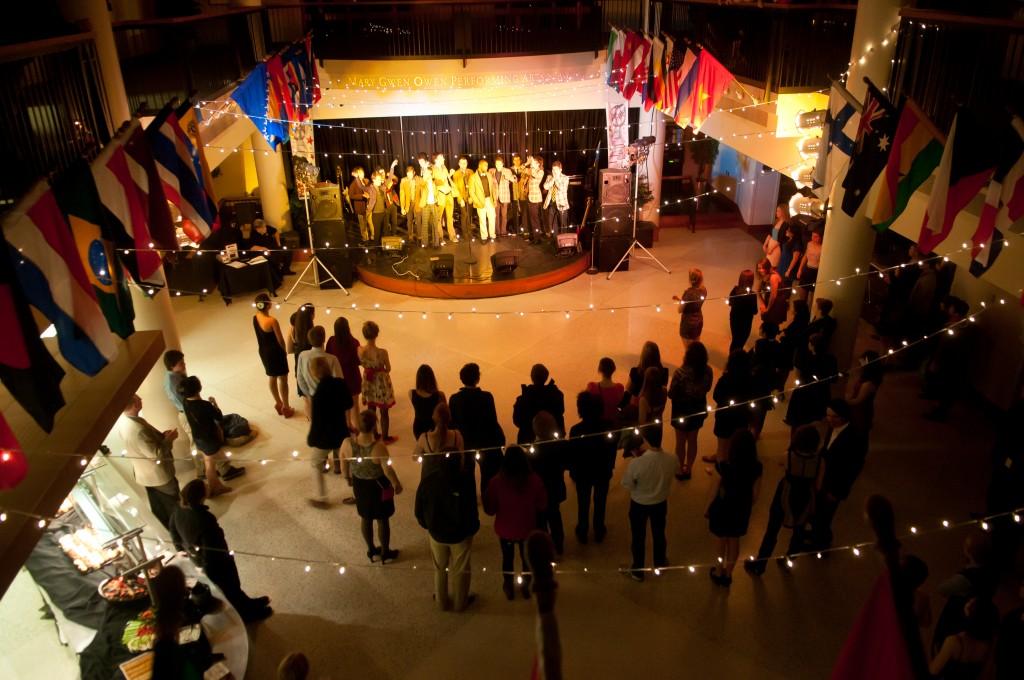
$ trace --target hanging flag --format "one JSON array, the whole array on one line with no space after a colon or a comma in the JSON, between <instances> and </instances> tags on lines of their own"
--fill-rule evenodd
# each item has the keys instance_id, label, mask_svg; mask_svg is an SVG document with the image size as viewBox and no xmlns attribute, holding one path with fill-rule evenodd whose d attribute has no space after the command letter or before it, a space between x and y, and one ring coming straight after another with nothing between
<instances>
[{"instance_id":1,"label":"hanging flag","mask_svg":"<svg viewBox=\"0 0 1024 680\"><path fill-rule=\"evenodd\" d=\"M41 180L15 207L4 220L3 227L16 277L28 301L55 325L61 354L74 366L89 376L97 374L117 352L117 344L107 325L82 266L69 228L47 183Z\"/></svg>"},{"instance_id":2,"label":"hanging flag","mask_svg":"<svg viewBox=\"0 0 1024 680\"><path fill-rule=\"evenodd\" d=\"M900 621L889 572L885 572L878 577L868 600L859 613L849 633L830 676L830 680L915 680L912 660Z\"/></svg>"},{"instance_id":3,"label":"hanging flag","mask_svg":"<svg viewBox=\"0 0 1024 680\"><path fill-rule=\"evenodd\" d=\"M211 173L204 149L199 123L201 115L197 107L187 101L176 112L180 127L184 132L190 144L189 148L200 184L214 215L214 223L211 227L212 232L219 228L219 224L216 207L217 201Z\"/></svg>"},{"instance_id":4,"label":"hanging flag","mask_svg":"<svg viewBox=\"0 0 1024 680\"><path fill-rule=\"evenodd\" d=\"M967 109L961 108L955 116L936 174L918 242L919 250L925 254L931 253L946 240L952 230L955 218L981 190L991 178L996 166L996 155L986 131L986 127L979 123Z\"/></svg>"},{"instance_id":5,"label":"hanging flag","mask_svg":"<svg viewBox=\"0 0 1024 680\"><path fill-rule=\"evenodd\" d=\"M122 134L110 142L100 153L90 166L100 199L107 212L111 233L111 238L123 263L137 283L158 286L164 285L161 263L162 259L149 233L149 217L151 209L156 208L150 202L150 193L145 193L138 182L155 184L154 192L160 192L159 181L151 178L150 173L126 154L124 143L126 136ZM138 126L138 120L132 122L132 126ZM167 210L165 203L162 209Z\"/></svg>"},{"instance_id":6,"label":"hanging flag","mask_svg":"<svg viewBox=\"0 0 1024 680\"><path fill-rule=\"evenodd\" d=\"M175 228L168 205L168 199L162 187L162 180L160 169L154 160L150 139L138 121L133 121L123 139L124 148L130 172L135 182L136 188L144 202L144 210L145 222L150 238L156 247L166 250L178 250L178 243Z\"/></svg>"},{"instance_id":7,"label":"hanging flag","mask_svg":"<svg viewBox=\"0 0 1024 680\"><path fill-rule=\"evenodd\" d=\"M288 126L276 120L277 112L271 113L268 107L269 93L269 86L266 63L260 63L250 72L239 86L232 92L231 97L248 117L273 149L288 139Z\"/></svg>"},{"instance_id":8,"label":"hanging flag","mask_svg":"<svg viewBox=\"0 0 1024 680\"><path fill-rule=\"evenodd\" d=\"M650 70L644 93L643 103L645 111L650 111L656 105L660 98L663 87L664 52L666 43L656 36L652 42L652 46L650 60Z\"/></svg>"},{"instance_id":9,"label":"hanging flag","mask_svg":"<svg viewBox=\"0 0 1024 680\"><path fill-rule=\"evenodd\" d=\"M637 92L642 92L647 79L647 70L651 46L651 41L641 34L632 34L633 40L631 56L626 66L622 96L629 101ZM629 43L626 48L629 49Z\"/></svg>"},{"instance_id":10,"label":"hanging flag","mask_svg":"<svg viewBox=\"0 0 1024 680\"><path fill-rule=\"evenodd\" d=\"M204 238L210 235L215 218L215 212L202 186L201 173L197 169L190 142L181 127L176 114L168 104L152 121L145 132L159 179L163 196L178 209L182 217L192 222Z\"/></svg>"},{"instance_id":11,"label":"hanging flag","mask_svg":"<svg viewBox=\"0 0 1024 680\"><path fill-rule=\"evenodd\" d=\"M695 58L685 76L681 79L674 98L675 105L670 114L678 125L685 128L689 123L688 107L696 85L701 52L696 53Z\"/></svg>"},{"instance_id":12,"label":"hanging flag","mask_svg":"<svg viewBox=\"0 0 1024 680\"><path fill-rule=\"evenodd\" d=\"M665 77L665 88L661 110L669 116L676 119L680 102L679 95L683 91L684 83L692 75L695 79L695 70L697 62L697 55L690 50L678 45L674 45L670 58L669 68Z\"/></svg>"},{"instance_id":13,"label":"hanging flag","mask_svg":"<svg viewBox=\"0 0 1024 680\"><path fill-rule=\"evenodd\" d=\"M687 103L683 96L682 89L679 96L680 100L680 113L686 111L689 123L697 131L714 109L718 101L735 78L706 48L700 54L697 65L695 81Z\"/></svg>"},{"instance_id":14,"label":"hanging flag","mask_svg":"<svg viewBox=\"0 0 1024 680\"><path fill-rule=\"evenodd\" d=\"M872 214L872 223L877 231L885 231L903 213L911 196L935 170L942 156L943 136L912 100L907 99L903 105L892 143L892 148L886 164Z\"/></svg>"},{"instance_id":15,"label":"hanging flag","mask_svg":"<svg viewBox=\"0 0 1024 680\"><path fill-rule=\"evenodd\" d=\"M851 216L855 216L874 183L886 165L899 118L899 112L885 96L868 80L867 92L857 128L857 134L848 170L843 181L845 192L842 203L843 212Z\"/></svg>"},{"instance_id":16,"label":"hanging flag","mask_svg":"<svg viewBox=\"0 0 1024 680\"><path fill-rule=\"evenodd\" d=\"M853 151L856 132L859 122L859 116L862 106L839 82L833 82L830 92L828 109L822 132L822 140L816 165L814 179L816 186L822 189L817 192L820 199L827 200L832 190L835 179L848 162Z\"/></svg>"},{"instance_id":17,"label":"hanging flag","mask_svg":"<svg viewBox=\"0 0 1024 680\"><path fill-rule=\"evenodd\" d=\"M124 339L133 333L134 308L120 261L113 253L113 244L104 237L101 225L106 217L100 202L93 178L86 163L78 160L54 183L54 193L61 209L67 218L83 269L91 285L110 330Z\"/></svg>"},{"instance_id":18,"label":"hanging flag","mask_svg":"<svg viewBox=\"0 0 1024 680\"><path fill-rule=\"evenodd\" d=\"M627 65L632 55L632 50L636 34L632 31L627 30L622 32L622 44L618 48L615 57L614 68L612 74L611 87L621 94L624 88Z\"/></svg>"},{"instance_id":19,"label":"hanging flag","mask_svg":"<svg viewBox=\"0 0 1024 680\"><path fill-rule=\"evenodd\" d=\"M976 230L971 239L973 244L970 271L976 277L982 276L995 262L1003 248L1004 235L997 225L999 215L1005 213L1004 228L1013 223L1009 215L1013 189L1023 190L1024 182L1020 179L1024 174L1024 121L1015 115L1012 124L998 125L991 129L992 139L989 143L996 156L996 166L985 193L985 200ZM1024 205L1024 195L1017 200Z\"/></svg>"},{"instance_id":20,"label":"hanging flag","mask_svg":"<svg viewBox=\"0 0 1024 680\"><path fill-rule=\"evenodd\" d=\"M624 44L625 36L625 32L611 26L608 46L607 50L606 65L607 76L606 83L609 87L614 87L618 59Z\"/></svg>"},{"instance_id":21,"label":"hanging flag","mask_svg":"<svg viewBox=\"0 0 1024 680\"><path fill-rule=\"evenodd\" d=\"M317 104L321 99L321 92L319 78L318 69L312 46L311 35L307 34L303 42L305 46L309 68L309 76L312 90L311 91L312 96L311 105Z\"/></svg>"},{"instance_id":22,"label":"hanging flag","mask_svg":"<svg viewBox=\"0 0 1024 680\"><path fill-rule=\"evenodd\" d=\"M268 96L268 110L271 116L287 122L294 122L298 120L294 107L292 94L287 81L281 56L278 54L271 57L266 61L269 87Z\"/></svg>"},{"instance_id":23,"label":"hanging flag","mask_svg":"<svg viewBox=\"0 0 1024 680\"><path fill-rule=\"evenodd\" d=\"M60 383L65 373L40 339L36 322L15 277L15 267L20 260L20 253L10 247L0 229L0 257L5 259L0 265L0 323L3 329L4 341L0 343L0 380L12 396L43 430L51 433L55 415L65 403L60 388Z\"/></svg>"},{"instance_id":24,"label":"hanging flag","mask_svg":"<svg viewBox=\"0 0 1024 680\"><path fill-rule=\"evenodd\" d=\"M0 412L0 492L15 488L24 479L28 471L28 462L14 434L3 416Z\"/></svg>"}]
</instances>

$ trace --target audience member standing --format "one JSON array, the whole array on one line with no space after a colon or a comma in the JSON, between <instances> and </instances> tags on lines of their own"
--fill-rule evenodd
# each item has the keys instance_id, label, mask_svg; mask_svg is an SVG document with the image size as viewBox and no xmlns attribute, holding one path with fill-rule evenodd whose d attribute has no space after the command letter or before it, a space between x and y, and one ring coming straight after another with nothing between
<instances>
[{"instance_id":1,"label":"audience member standing","mask_svg":"<svg viewBox=\"0 0 1024 680\"><path fill-rule=\"evenodd\" d=\"M958 298L952 298L946 306L946 317L943 324L951 331L940 334L931 357L925 363L922 397L936 402L935 407L925 415L928 419L939 421L945 421L956 399L965 396L970 384L969 364L971 359L969 326L952 327L967 317L969 310L967 303Z\"/></svg>"},{"instance_id":2,"label":"audience member standing","mask_svg":"<svg viewBox=\"0 0 1024 680\"><path fill-rule=\"evenodd\" d=\"M717 550L718 566L711 568L710 575L713 582L726 587L731 585L733 571L738 558L739 539L746 535L753 506L758 497L763 468L757 456L756 443L752 433L746 429L741 429L730 439L726 457L715 464L716 477L714 482L709 505L706 513L711 533L717 537Z\"/></svg>"},{"instance_id":3,"label":"audience member standing","mask_svg":"<svg viewBox=\"0 0 1024 680\"><path fill-rule=\"evenodd\" d=\"M946 637L941 646L929 665L929 670L933 677L945 680L976 680L982 677L992 652L995 635L999 622L999 611L989 598L973 598L964 606L965 624L963 631Z\"/></svg>"},{"instance_id":4,"label":"audience member standing","mask_svg":"<svg viewBox=\"0 0 1024 680\"><path fill-rule=\"evenodd\" d=\"M420 526L427 530L435 577L435 601L440 609L462 611L476 599L470 594L472 538L480 528L473 460L468 453L456 453L442 458L432 471L421 478L415 498L415 515ZM452 595L448 592L449 576L452 582ZM439 410L445 407L439 404Z\"/></svg>"},{"instance_id":5,"label":"audience member standing","mask_svg":"<svg viewBox=\"0 0 1024 680\"><path fill-rule=\"evenodd\" d=\"M321 326L315 326L307 334L309 348L300 353L297 360L296 379L303 397L307 419L311 417L311 401L316 391L318 383L310 368L312 362L320 357L328 363L331 376L342 379L343 374L340 362L334 355L328 353L324 348L326 340L326 330Z\"/></svg>"},{"instance_id":6,"label":"audience member standing","mask_svg":"<svg viewBox=\"0 0 1024 680\"><path fill-rule=\"evenodd\" d=\"M142 400L136 393L124 408L122 417L118 422L118 430L128 454L131 458L135 481L145 488L149 506L153 514L165 528L169 530L171 518L178 504L180 491L178 482L174 472L174 461L172 453L173 442L177 437L177 430L159 431L141 416Z\"/></svg>"},{"instance_id":7,"label":"audience member standing","mask_svg":"<svg viewBox=\"0 0 1024 680\"><path fill-rule=\"evenodd\" d=\"M532 466L544 482L547 498L547 505L539 520L540 527L551 535L557 553L560 557L564 551L564 531L560 505L567 498L567 493L564 475L569 463L567 447L572 443L564 439L564 431L559 432L554 417L546 411L541 411L534 416L533 425L535 436L535 443L530 446ZM556 432L563 438L556 438Z\"/></svg>"},{"instance_id":8,"label":"audience member standing","mask_svg":"<svg viewBox=\"0 0 1024 680\"><path fill-rule=\"evenodd\" d=\"M357 429L358 400L362 390L362 379L359 356L360 342L352 335L348 319L339 316L334 323L332 337L327 340L326 351L337 358L342 370L342 375L352 398L352 406L346 413L346 423L349 430L354 433Z\"/></svg>"},{"instance_id":9,"label":"audience member standing","mask_svg":"<svg viewBox=\"0 0 1024 680\"><path fill-rule=\"evenodd\" d=\"M570 463L570 475L576 485L578 508L575 534L580 543L587 544L590 525L591 498L593 501L594 542L601 543L607 534L605 515L609 483L614 471L616 455L616 440L604 435L612 427L602 414L602 404L599 397L590 392L585 391L578 394L576 402L580 422L573 426L569 433L572 452Z\"/></svg>"},{"instance_id":10,"label":"audience member standing","mask_svg":"<svg viewBox=\"0 0 1024 680\"><path fill-rule=\"evenodd\" d=\"M630 368L626 392L628 396L624 398L620 414L621 420L626 423L634 422L637 415L639 397L644 384L646 371L649 368L655 368L661 376L662 385L667 385L669 380L669 370L662 365L659 346L651 341L645 341L640 356L640 361L638 365Z\"/></svg>"},{"instance_id":11,"label":"audience member standing","mask_svg":"<svg viewBox=\"0 0 1024 680\"><path fill-rule=\"evenodd\" d=\"M793 530L786 552L787 557L804 549L807 539L805 528L811 517L815 496L823 480L824 466L821 459L822 438L818 423L800 426L794 433L787 454L784 475L777 485L769 510L768 522L756 558L745 562L743 567L754 576L764 574L767 560L774 552L780 530L783 526Z\"/></svg>"},{"instance_id":12,"label":"audience member standing","mask_svg":"<svg viewBox=\"0 0 1024 680\"><path fill-rule=\"evenodd\" d=\"M827 351L826 340L820 335L814 335L804 347L797 350L795 363L800 383L791 396L784 423L793 428L822 419L831 396L831 386L838 372L838 365L835 357Z\"/></svg>"},{"instance_id":13,"label":"audience member standing","mask_svg":"<svg viewBox=\"0 0 1024 680\"><path fill-rule=\"evenodd\" d=\"M667 500L671 486L672 475L679 469L679 462L661 448L661 432L656 428L648 426L641 429L641 435L644 439L643 452L629 463L621 483L630 493L629 519L631 530L632 563L628 573L634 581L644 581L647 525L651 526L654 568L668 566L665 531L667 519Z\"/></svg>"},{"instance_id":14,"label":"audience member standing","mask_svg":"<svg viewBox=\"0 0 1024 680\"><path fill-rule=\"evenodd\" d=\"M601 377L599 381L587 383L586 390L596 395L601 399L603 406L603 417L610 423L618 423L618 409L623 400L625 389L621 383L612 380L616 367L615 363L610 357L603 357L599 360L598 372Z\"/></svg>"},{"instance_id":15,"label":"audience member standing","mask_svg":"<svg viewBox=\"0 0 1024 680\"><path fill-rule=\"evenodd\" d=\"M178 350L167 350L163 356L163 361L166 371L164 381L164 390L167 397L178 413L179 434L183 434L189 452L196 451L195 455L191 455L195 468L195 476L199 479L205 479L206 473L204 457L197 451L184 407L184 399L181 395L179 388L182 382L188 377L184 354ZM220 477L226 481L245 473L245 468L232 466L226 459L215 458L215 466Z\"/></svg>"},{"instance_id":16,"label":"audience member standing","mask_svg":"<svg viewBox=\"0 0 1024 680\"><path fill-rule=\"evenodd\" d=\"M435 374L430 365L422 364L417 369L415 380L415 388L410 390L409 394L414 413L413 430L414 440L418 440L420 436L433 428L433 422L434 410L438 404L446 401L445 394L439 390Z\"/></svg>"},{"instance_id":17,"label":"audience member standing","mask_svg":"<svg viewBox=\"0 0 1024 680\"><path fill-rule=\"evenodd\" d=\"M480 377L480 367L475 363L470 363L463 366L459 373L463 387L450 397L450 409L452 421L452 427L462 433L465 447L469 450L476 450L480 452L480 497L485 495L487 483L500 471L502 455L501 449L506 441L504 432L498 420L493 394L479 388Z\"/></svg>"},{"instance_id":18,"label":"audience member standing","mask_svg":"<svg viewBox=\"0 0 1024 680\"><path fill-rule=\"evenodd\" d=\"M380 411L381 434L385 444L390 444L398 439L389 434L390 426L389 410L395 405L394 391L390 375L391 365L387 350L378 348L376 344L380 329L374 321L368 321L363 324L362 333L367 344L359 349L360 361L364 369L364 379L362 385L362 401L373 412Z\"/></svg>"},{"instance_id":19,"label":"audience member standing","mask_svg":"<svg viewBox=\"0 0 1024 680\"><path fill-rule=\"evenodd\" d=\"M699 341L703 330L703 317L702 308L707 296L707 290L703 284L703 275L701 270L693 267L689 272L690 287L683 293L682 297L673 296L673 300L679 302L680 324L679 332L685 348L692 343Z\"/></svg>"},{"instance_id":20,"label":"audience member standing","mask_svg":"<svg viewBox=\"0 0 1024 680\"><path fill-rule=\"evenodd\" d=\"M807 346L809 335L807 331L810 323L810 307L806 301L797 299L793 303L793 317L782 331L779 340L781 347L781 356L779 381L776 387L780 392L784 392L790 374L794 366L794 361L797 351Z\"/></svg>"},{"instance_id":21,"label":"audience member standing","mask_svg":"<svg viewBox=\"0 0 1024 680\"><path fill-rule=\"evenodd\" d=\"M267 618L273 613L269 597L250 598L242 589L234 557L230 551L223 531L216 518L203 502L207 496L206 489L201 480L194 480L185 485L181 495L182 505L176 510L171 523L171 535L176 545L183 545L192 561L204 570L207 576L223 593L245 622L249 623Z\"/></svg>"},{"instance_id":22,"label":"audience member standing","mask_svg":"<svg viewBox=\"0 0 1024 680\"><path fill-rule=\"evenodd\" d=\"M206 400L201 397L201 382L194 376L188 376L178 387L183 400L185 412L196 448L203 457L206 480L209 485L209 496L213 497L231 491L230 487L224 485L218 475L215 458L223 445L225 437L221 423L224 417L213 396Z\"/></svg>"},{"instance_id":23,"label":"audience member standing","mask_svg":"<svg viewBox=\"0 0 1024 680\"><path fill-rule=\"evenodd\" d=\"M555 419L558 432L565 434L564 419L564 394L556 387L554 379L548 381L549 375L548 369L543 364L535 364L531 370L531 385L521 385L521 395L516 399L513 410L513 423L518 427L517 444L528 444L536 440L533 429L533 420L535 415L544 410Z\"/></svg>"},{"instance_id":24,"label":"audience member standing","mask_svg":"<svg viewBox=\"0 0 1024 680\"><path fill-rule=\"evenodd\" d=\"M751 406L747 402L755 396L749 355L741 350L730 353L725 369L714 388L713 397L716 404L715 420L713 430L717 440L716 456L702 456L702 460L709 463L725 460L733 435L742 429L748 429L750 422Z\"/></svg>"},{"instance_id":25,"label":"audience member standing","mask_svg":"<svg viewBox=\"0 0 1024 680\"><path fill-rule=\"evenodd\" d=\"M413 450L413 457L419 460L422 456L421 471L421 478L437 466L442 458L441 453L459 452L465 450L465 445L461 433L451 427L451 414L447 405L443 402L438 402L431 416L431 428L428 432L424 432L417 440ZM475 463L470 458L470 467Z\"/></svg>"},{"instance_id":26,"label":"audience member standing","mask_svg":"<svg viewBox=\"0 0 1024 680\"><path fill-rule=\"evenodd\" d=\"M503 590L508 600L514 600L514 566L515 552L518 547L521 565L520 581L522 597L530 598L530 571L525 553L524 542L531 532L537 529L537 518L546 510L547 498L544 484L539 475L532 471L525 451L518 446L510 446L504 454L500 473L488 484L484 499L485 513L495 516L494 529L499 538L502 558Z\"/></svg>"},{"instance_id":27,"label":"audience member standing","mask_svg":"<svg viewBox=\"0 0 1024 680\"><path fill-rule=\"evenodd\" d=\"M286 341L286 351L293 354L295 370L297 375L299 354L311 347L308 340L308 333L314 327L315 309L311 303L306 303L290 316L290 326ZM298 393L300 397L304 396L299 388Z\"/></svg>"},{"instance_id":28,"label":"audience member standing","mask_svg":"<svg viewBox=\"0 0 1024 680\"><path fill-rule=\"evenodd\" d=\"M762 249L766 259L771 262L774 269L779 263L781 256L780 240L785 223L790 219L790 213L788 204L780 204L776 206L775 216L775 220L769 233L766 237L762 245Z\"/></svg>"},{"instance_id":29,"label":"audience member standing","mask_svg":"<svg viewBox=\"0 0 1024 680\"><path fill-rule=\"evenodd\" d=\"M327 495L324 475L329 456L334 455L336 473L340 474L340 447L349 433L346 424L339 414L346 412L351 408L352 398L347 384L343 379L331 375L330 365L324 357L316 357L310 367L311 373L318 383L312 402L310 426L307 437L307 444L312 450L312 465L314 480L314 496L310 503L319 508L327 507Z\"/></svg>"},{"instance_id":30,"label":"audience member standing","mask_svg":"<svg viewBox=\"0 0 1024 680\"><path fill-rule=\"evenodd\" d=\"M782 277L785 284L790 285L794 279L804 250L803 242L802 229L796 221L790 220L783 225L780 243L780 259L776 268Z\"/></svg>"},{"instance_id":31,"label":"audience member standing","mask_svg":"<svg viewBox=\"0 0 1024 680\"><path fill-rule=\"evenodd\" d=\"M753 290L754 282L754 272L748 269L741 272L737 285L730 292L728 302L730 309L729 319L730 323L731 339L729 350L730 354L736 350L744 348L752 330L753 318L758 314L758 302L757 293Z\"/></svg>"},{"instance_id":32,"label":"audience member standing","mask_svg":"<svg viewBox=\"0 0 1024 680\"><path fill-rule=\"evenodd\" d=\"M637 425L653 425L664 432L664 413L667 402L666 377L665 372L654 367L646 369L643 385L638 400L638 412Z\"/></svg>"},{"instance_id":33,"label":"audience member standing","mask_svg":"<svg viewBox=\"0 0 1024 680\"><path fill-rule=\"evenodd\" d=\"M760 314L762 322L771 322L780 326L785 322L788 312L788 291L784 290L784 284L782 278L766 258L758 264L758 272L760 279L759 297L758 301Z\"/></svg>"},{"instance_id":34,"label":"audience member standing","mask_svg":"<svg viewBox=\"0 0 1024 680\"><path fill-rule=\"evenodd\" d=\"M874 403L884 375L884 367L877 352L869 350L862 353L859 359L859 366L853 369L846 391L846 399L851 409L851 424L867 437L873 428L874 414Z\"/></svg>"},{"instance_id":35,"label":"audience member standing","mask_svg":"<svg viewBox=\"0 0 1024 680\"><path fill-rule=\"evenodd\" d=\"M755 406L752 410L750 424L756 439L759 439L768 411L773 410L775 402L774 391L784 387L785 379L781 377L783 360L782 347L776 339L778 328L774 323L769 322L761 325L759 338L750 352L751 374L751 388L753 397L757 399Z\"/></svg>"},{"instance_id":36,"label":"audience member standing","mask_svg":"<svg viewBox=\"0 0 1024 680\"><path fill-rule=\"evenodd\" d=\"M383 564L398 557L399 551L390 548L390 518L395 512L394 495L402 493L403 488L390 461L390 456L383 442L375 437L377 418L373 411L367 410L360 413L358 434L343 441L341 449L344 475L354 493L358 513L361 519L361 532L367 547L367 557L372 563L379 555ZM377 522L377 531L380 547L374 544L373 523Z\"/></svg>"},{"instance_id":37,"label":"audience member standing","mask_svg":"<svg viewBox=\"0 0 1024 680\"><path fill-rule=\"evenodd\" d=\"M690 480L693 463L697 455L697 441L698 433L707 418L707 394L711 389L714 374L708 363L708 355L705 346L699 342L694 342L686 350L682 366L675 371L669 389L669 397L672 402L672 424L676 432L676 455L679 460L679 471L675 477L680 480Z\"/></svg>"},{"instance_id":38,"label":"audience member standing","mask_svg":"<svg viewBox=\"0 0 1024 680\"><path fill-rule=\"evenodd\" d=\"M832 522L840 503L847 498L865 463L867 452L867 442L862 434L849 424L850 409L845 400L834 399L827 405L826 420L829 430L825 438L825 446L822 453L825 469L812 520L812 544L819 550L832 547Z\"/></svg>"},{"instance_id":39,"label":"audience member standing","mask_svg":"<svg viewBox=\"0 0 1024 680\"><path fill-rule=\"evenodd\" d=\"M287 418L293 416L294 410L289 406L288 370L285 341L278 322L270 313L271 305L270 297L265 293L260 293L255 300L255 307L257 311L253 318L253 325L257 340L260 358L269 379L269 387L274 400L277 413Z\"/></svg>"},{"instance_id":40,"label":"audience member standing","mask_svg":"<svg viewBox=\"0 0 1024 680\"><path fill-rule=\"evenodd\" d=\"M827 347L829 347L838 325L836 319L830 316L834 305L832 301L826 298L814 298L814 304L817 314L807 327L806 333L808 337L818 334L822 336L825 341Z\"/></svg>"},{"instance_id":41,"label":"audience member standing","mask_svg":"<svg viewBox=\"0 0 1024 680\"><path fill-rule=\"evenodd\" d=\"M800 261L797 273L797 278L799 285L798 294L799 298L804 300L813 295L819 267L822 249L822 232L820 228L815 228L810 233L809 241L805 245L805 249Z\"/></svg>"}]
</instances>

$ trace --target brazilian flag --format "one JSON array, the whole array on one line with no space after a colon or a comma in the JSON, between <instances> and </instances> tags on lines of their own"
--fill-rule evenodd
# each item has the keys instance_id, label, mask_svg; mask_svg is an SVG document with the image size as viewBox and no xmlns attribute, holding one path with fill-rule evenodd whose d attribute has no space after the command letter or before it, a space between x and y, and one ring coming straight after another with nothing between
<instances>
[{"instance_id":1,"label":"brazilian flag","mask_svg":"<svg viewBox=\"0 0 1024 680\"><path fill-rule=\"evenodd\" d=\"M106 217L90 170L84 159L76 162L53 183L55 196L62 211L67 217L84 269L96 295L100 307L111 331L124 339L134 332L134 309L120 261L114 256L112 243L104 236L103 221Z\"/></svg>"}]
</instances>

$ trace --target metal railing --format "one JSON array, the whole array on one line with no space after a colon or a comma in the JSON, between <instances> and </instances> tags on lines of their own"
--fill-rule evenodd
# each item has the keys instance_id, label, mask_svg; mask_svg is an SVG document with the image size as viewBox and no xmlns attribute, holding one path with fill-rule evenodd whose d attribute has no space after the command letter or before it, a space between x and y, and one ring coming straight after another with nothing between
<instances>
[{"instance_id":1,"label":"metal railing","mask_svg":"<svg viewBox=\"0 0 1024 680\"><path fill-rule=\"evenodd\" d=\"M1024 20L972 17L947 13L908 9L901 12L902 19L888 90L894 101L904 95L912 98L941 130L948 130L958 107L965 106L984 112L1001 112L1013 97L1020 98L1024 85Z\"/></svg>"},{"instance_id":2,"label":"metal railing","mask_svg":"<svg viewBox=\"0 0 1024 680\"><path fill-rule=\"evenodd\" d=\"M0 81L6 85L0 91L0 126L5 132L5 158L0 167L0 211L10 207L11 202L24 193L40 178L65 168L81 157L90 158L109 140L111 127L91 32L0 48Z\"/></svg>"}]
</instances>

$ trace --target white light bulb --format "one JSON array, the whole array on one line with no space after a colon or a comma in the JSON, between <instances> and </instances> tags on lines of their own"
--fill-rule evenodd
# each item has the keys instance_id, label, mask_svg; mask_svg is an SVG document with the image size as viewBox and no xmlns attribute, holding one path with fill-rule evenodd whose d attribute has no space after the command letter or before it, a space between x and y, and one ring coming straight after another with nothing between
<instances>
[{"instance_id":1,"label":"white light bulb","mask_svg":"<svg viewBox=\"0 0 1024 680\"><path fill-rule=\"evenodd\" d=\"M852 551L855 557L856 556L860 556L860 551L858 547L853 547Z\"/></svg>"},{"instance_id":2,"label":"white light bulb","mask_svg":"<svg viewBox=\"0 0 1024 680\"><path fill-rule=\"evenodd\" d=\"M340 566L338 571L339 575L343 575L346 573L346 569L344 566Z\"/></svg>"}]
</instances>

